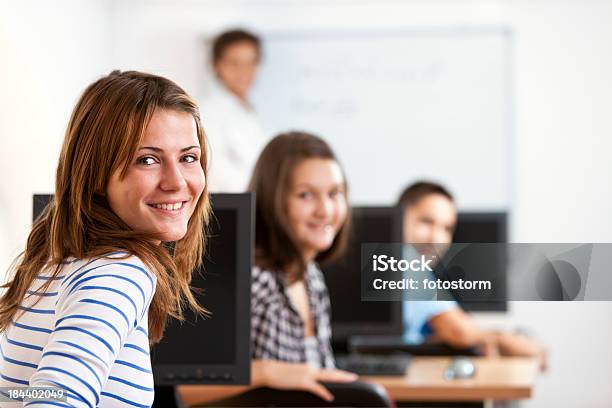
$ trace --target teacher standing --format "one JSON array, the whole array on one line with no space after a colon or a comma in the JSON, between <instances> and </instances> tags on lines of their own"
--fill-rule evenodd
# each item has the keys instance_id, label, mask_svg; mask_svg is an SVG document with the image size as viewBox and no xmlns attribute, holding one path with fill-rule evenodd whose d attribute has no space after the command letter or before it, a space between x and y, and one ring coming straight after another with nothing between
<instances>
[{"instance_id":1,"label":"teacher standing","mask_svg":"<svg viewBox=\"0 0 612 408\"><path fill-rule=\"evenodd\" d=\"M259 154L267 140L253 107L248 100L248 94L255 79L261 56L261 46L259 38L253 34L243 30L232 30L224 32L214 39L212 50L212 62L217 81L209 95L201 103L202 118L206 118L205 130L210 142L211 149L209 185L210 191L223 192L245 192L252 169Z\"/></svg>"}]
</instances>

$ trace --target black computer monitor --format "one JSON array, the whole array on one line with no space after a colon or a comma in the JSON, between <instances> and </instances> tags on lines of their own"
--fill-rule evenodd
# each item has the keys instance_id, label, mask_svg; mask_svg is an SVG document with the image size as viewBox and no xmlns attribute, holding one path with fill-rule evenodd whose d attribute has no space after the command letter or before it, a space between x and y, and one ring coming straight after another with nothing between
<instances>
[{"instance_id":1,"label":"black computer monitor","mask_svg":"<svg viewBox=\"0 0 612 408\"><path fill-rule=\"evenodd\" d=\"M458 216L457 225L453 237L453 242L458 243L503 243L507 242L507 222L508 216L506 212L459 212Z\"/></svg>"},{"instance_id":2,"label":"black computer monitor","mask_svg":"<svg viewBox=\"0 0 612 408\"><path fill-rule=\"evenodd\" d=\"M506 243L508 239L507 234L507 226L508 214L504 212L459 212L457 223L453 238L453 243ZM478 265L492 269L497 277L496 281L502 283L495 286L494 299L504 299L497 301L458 301L463 309L469 311L507 311L506 291L507 261L505 248L496 246L487 251L486 257L482 257L482 262ZM487 272L481 273L475 272L474 275L486 276Z\"/></svg>"},{"instance_id":3,"label":"black computer monitor","mask_svg":"<svg viewBox=\"0 0 612 408\"><path fill-rule=\"evenodd\" d=\"M191 383L206 384L248 384L250 380L250 311L251 273L254 242L254 196L250 193L238 194L211 194L213 213L210 225L209 239L203 267L195 272L191 285L204 291L195 297L211 314L209 318L196 317L189 311L185 322L170 321L161 342L152 349L153 371L156 385L167 385Z\"/></svg>"},{"instance_id":4,"label":"black computer monitor","mask_svg":"<svg viewBox=\"0 0 612 408\"><path fill-rule=\"evenodd\" d=\"M361 243L400 243L402 238L402 214L398 207L352 207L352 229L347 250L342 258L330 264L322 266L330 297L331 305L333 343L336 351L343 352L347 341L351 336L360 335L387 334L401 334L402 328L402 303L395 301L361 301Z\"/></svg>"},{"instance_id":5,"label":"black computer monitor","mask_svg":"<svg viewBox=\"0 0 612 408\"><path fill-rule=\"evenodd\" d=\"M254 196L249 193L239 194L212 194L211 199L213 211L209 228L209 238L203 267L194 273L191 286L203 290L195 295L199 303L212 313L208 318L197 317L187 310L185 322L180 323L173 319L168 324L161 342L153 347L151 353L155 385L200 384L248 384L250 380L250 295L251 272L254 240ZM34 195L34 219L38 216L51 197L50 195Z\"/></svg>"}]
</instances>

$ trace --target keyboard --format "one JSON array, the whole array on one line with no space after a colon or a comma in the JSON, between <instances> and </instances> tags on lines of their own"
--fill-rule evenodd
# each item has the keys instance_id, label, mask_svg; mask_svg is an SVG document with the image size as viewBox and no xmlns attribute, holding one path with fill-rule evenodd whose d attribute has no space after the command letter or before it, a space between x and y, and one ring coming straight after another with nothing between
<instances>
[{"instance_id":1,"label":"keyboard","mask_svg":"<svg viewBox=\"0 0 612 408\"><path fill-rule=\"evenodd\" d=\"M352 354L350 355L340 356L336 357L336 364L337 368L355 373L359 375L368 376L404 376L410 362L410 357L404 354L386 355L374 355Z\"/></svg>"}]
</instances>

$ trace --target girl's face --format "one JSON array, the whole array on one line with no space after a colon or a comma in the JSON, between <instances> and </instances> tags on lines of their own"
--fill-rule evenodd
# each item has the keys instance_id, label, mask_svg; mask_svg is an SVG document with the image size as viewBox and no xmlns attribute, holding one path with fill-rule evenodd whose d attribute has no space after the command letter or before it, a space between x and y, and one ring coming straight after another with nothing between
<instances>
[{"instance_id":1,"label":"girl's face","mask_svg":"<svg viewBox=\"0 0 612 408\"><path fill-rule=\"evenodd\" d=\"M347 204L345 195L344 180L341 169L337 162L329 159L313 158L303 160L293 170L291 177L287 200L287 211L289 227L289 233L305 261L313 260L317 254L330 248L336 235L344 223L347 212Z\"/></svg>"},{"instance_id":2,"label":"girl's face","mask_svg":"<svg viewBox=\"0 0 612 408\"><path fill-rule=\"evenodd\" d=\"M215 63L215 70L220 80L229 90L240 98L245 99L254 80L259 62L259 53L255 45L247 41L242 41L229 46L224 50L220 60Z\"/></svg>"},{"instance_id":3,"label":"girl's face","mask_svg":"<svg viewBox=\"0 0 612 408\"><path fill-rule=\"evenodd\" d=\"M457 211L453 202L442 194L432 193L421 198L415 203L404 210L404 242L414 244L428 244L432 243L443 244L451 244L453 235L457 221Z\"/></svg>"},{"instance_id":4,"label":"girl's face","mask_svg":"<svg viewBox=\"0 0 612 408\"><path fill-rule=\"evenodd\" d=\"M117 169L112 176L107 187L107 196L111 209L128 225L135 231L153 233L157 240L166 242L180 240L187 233L187 224L205 187L204 172L200 162L201 148L198 140L195 121L191 114L170 110L158 110L153 115L135 157L123 179L120 178L121 168Z\"/></svg>"}]
</instances>

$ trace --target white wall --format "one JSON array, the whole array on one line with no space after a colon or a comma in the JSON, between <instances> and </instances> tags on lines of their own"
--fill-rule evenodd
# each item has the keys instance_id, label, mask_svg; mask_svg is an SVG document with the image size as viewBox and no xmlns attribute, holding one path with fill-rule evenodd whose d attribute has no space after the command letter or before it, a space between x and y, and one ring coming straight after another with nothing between
<instances>
[{"instance_id":1,"label":"white wall","mask_svg":"<svg viewBox=\"0 0 612 408\"><path fill-rule=\"evenodd\" d=\"M0 162L0 269L3 274L11 260L23 249L32 218L32 194L53 191L54 176L64 131L71 111L79 95L87 84L110 69L110 2L106 0L92 0L85 2L77 0L41 1L18 1L0 0L0 15L0 151L2 155Z\"/></svg>"},{"instance_id":2,"label":"white wall","mask_svg":"<svg viewBox=\"0 0 612 408\"><path fill-rule=\"evenodd\" d=\"M506 4L504 14L512 21L516 31L516 197L512 227L514 240L518 242L612 242L612 217L608 216L612 203L612 163L608 157L612 147L612 121L608 112L612 93L612 56L609 45L612 34L612 3L603 1L537 1ZM550 348L550 370L540 379L532 406L567 406L606 407L611 405L612 353L612 302L559 303L515 302L506 323L529 325Z\"/></svg>"},{"instance_id":3,"label":"white wall","mask_svg":"<svg viewBox=\"0 0 612 408\"><path fill-rule=\"evenodd\" d=\"M377 1L373 0L295 1L288 0L128 1L54 1L52 6L42 1L4 2L14 7L0 15L0 51L3 58L0 70L2 80L0 134L0 252L0 265L6 265L26 236L31 216L31 192L51 192L58 151L70 108L84 85L114 67L148 70L172 77L194 95L200 95L204 76L202 38L229 25L244 25L261 31L328 28L426 27L456 25L507 25L515 32L515 119L513 216L511 223L512 240L519 242L612 242L612 218L608 214L612 204L611 164L607 156L612 149L612 115L608 114L612 100L612 52L612 2L595 0L463 0ZM539 379L534 398L524 405L528 407L568 406L605 407L612 401L612 302L541 303L513 302L510 314L478 316L485 325L508 327L516 325L528 326L550 347L551 369Z\"/></svg>"}]
</instances>

